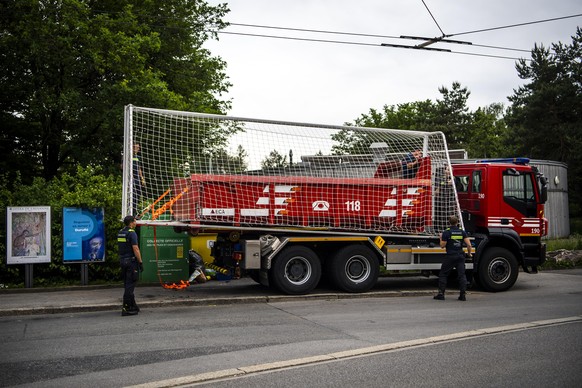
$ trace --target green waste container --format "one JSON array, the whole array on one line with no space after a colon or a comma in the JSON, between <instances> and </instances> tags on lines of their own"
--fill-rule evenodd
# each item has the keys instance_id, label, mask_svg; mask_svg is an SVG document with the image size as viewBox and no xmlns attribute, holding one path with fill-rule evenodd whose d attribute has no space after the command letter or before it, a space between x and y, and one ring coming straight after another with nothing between
<instances>
[{"instance_id":1,"label":"green waste container","mask_svg":"<svg viewBox=\"0 0 582 388\"><path fill-rule=\"evenodd\" d=\"M164 283L184 281L188 280L189 274L188 259L189 239L187 233L176 233L172 227L162 226L143 226L139 228L140 248L144 265L144 270L140 276L140 280L144 282L159 282L160 280Z\"/></svg>"}]
</instances>

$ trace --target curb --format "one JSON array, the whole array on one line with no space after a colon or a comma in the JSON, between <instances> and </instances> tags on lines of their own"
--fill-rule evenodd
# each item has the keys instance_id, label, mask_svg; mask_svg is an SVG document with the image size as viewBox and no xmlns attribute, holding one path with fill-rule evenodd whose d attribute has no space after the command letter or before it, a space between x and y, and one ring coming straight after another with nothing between
<instances>
[{"instance_id":1,"label":"curb","mask_svg":"<svg viewBox=\"0 0 582 388\"><path fill-rule=\"evenodd\" d=\"M227 297L192 299L183 299L148 301L143 301L139 303L141 308L159 308L177 306L203 306L224 305L245 304L266 303L289 302L311 300L332 300L374 298L400 297L419 296L432 296L435 292L434 290L412 291L401 290L399 291L390 291L370 292L359 294L345 294L331 293L300 295L247 296L243 297ZM120 311L121 307L120 303L106 303L104 304L60 306L23 308L4 309L0 309L0 317L48 314L57 314L87 312L108 311Z\"/></svg>"}]
</instances>

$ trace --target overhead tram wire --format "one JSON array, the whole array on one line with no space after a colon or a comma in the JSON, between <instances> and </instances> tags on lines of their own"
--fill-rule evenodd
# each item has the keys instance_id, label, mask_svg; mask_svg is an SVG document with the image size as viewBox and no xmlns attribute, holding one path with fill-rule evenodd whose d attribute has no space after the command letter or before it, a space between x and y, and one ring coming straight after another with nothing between
<instances>
[{"instance_id":1,"label":"overhead tram wire","mask_svg":"<svg viewBox=\"0 0 582 388\"><path fill-rule=\"evenodd\" d=\"M454 36L471 34L485 32L493 31L503 29L519 27L523 26L543 23L567 19L571 18L582 17L582 14L576 14L560 17L546 19L534 21L502 26L469 31L452 34L446 35L446 37L450 37Z\"/></svg>"},{"instance_id":2,"label":"overhead tram wire","mask_svg":"<svg viewBox=\"0 0 582 388\"><path fill-rule=\"evenodd\" d=\"M371 43L356 42L344 41L331 40L308 38L304 38L284 36L273 35L259 34L246 33L234 32L221 31L217 32L220 34L235 35L268 38L280 39L289 40L302 41L323 43L345 44L349 45L370 46L377 47L379 44Z\"/></svg>"},{"instance_id":3,"label":"overhead tram wire","mask_svg":"<svg viewBox=\"0 0 582 388\"><path fill-rule=\"evenodd\" d=\"M361 37L393 39L406 39L401 36L384 35L378 34L361 33L334 31L325 30L309 29L287 27L239 23L229 23L230 26L234 26L264 29L312 33ZM219 34L250 36L295 40L311 41L327 43L339 43L368 46L375 46L375 44L362 43L346 42L341 41L294 37L275 35L259 34L238 32L218 31ZM503 50L529 53L531 50L506 47L485 45L475 44L471 46Z\"/></svg>"},{"instance_id":4,"label":"overhead tram wire","mask_svg":"<svg viewBox=\"0 0 582 388\"><path fill-rule=\"evenodd\" d=\"M415 46L411 46L392 44L382 44L358 42L332 40L305 38L283 36L234 32L220 31L217 33L221 34L242 36L266 38L312 42L321 43L341 44L358 46L379 47L387 47L411 49L430 51L436 51L475 56L499 59L515 60L519 60L523 58L505 56L488 54L473 53L467 52L448 50L450 49L424 48L416 48Z\"/></svg>"},{"instance_id":5,"label":"overhead tram wire","mask_svg":"<svg viewBox=\"0 0 582 388\"><path fill-rule=\"evenodd\" d=\"M398 39L400 36L380 35L376 34L358 33L349 32L333 31L311 29L307 29L287 27L273 26L261 25L253 24L233 23L229 23L229 25L247 27L258 28L271 29L291 31L301 32L318 33L323 34L346 35L351 36L370 37L377 38Z\"/></svg>"},{"instance_id":6,"label":"overhead tram wire","mask_svg":"<svg viewBox=\"0 0 582 388\"><path fill-rule=\"evenodd\" d=\"M392 44L381 44L381 45L369 43L320 39L273 35L246 33L240 32L216 31L216 33L221 34L235 35L301 41L323 43L342 44L362 46L380 46L397 48L418 49L422 49L427 50L427 47L421 47ZM239 23L229 23L230 26L271 29L289 31L323 34L328 34L363 37L392 39L409 39L410 37L360 33L336 31L332 31L275 26ZM582 14L574 14L565 16L502 26L463 32L445 35L439 38L434 38L436 43L444 38L461 35L491 31L549 22L578 17L582 16ZM499 55L467 52L444 49L432 49L428 51L435 51L448 52L458 54L493 58L515 60L520 60L524 58L519 58ZM531 50L489 45L474 44L471 42L471 46L491 49L530 53ZM443 32L430 11L428 10L440 31ZM464 42L466 45L470 42Z\"/></svg>"}]
</instances>

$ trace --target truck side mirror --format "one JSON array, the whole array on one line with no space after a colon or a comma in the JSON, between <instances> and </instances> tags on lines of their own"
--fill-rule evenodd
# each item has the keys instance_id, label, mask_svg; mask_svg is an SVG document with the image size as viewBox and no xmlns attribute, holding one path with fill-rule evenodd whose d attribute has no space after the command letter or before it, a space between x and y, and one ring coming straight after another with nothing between
<instances>
[{"instance_id":1,"label":"truck side mirror","mask_svg":"<svg viewBox=\"0 0 582 388\"><path fill-rule=\"evenodd\" d=\"M541 186L541 194L540 192L541 201L542 203L546 203L548 198L548 192L547 183L547 179L544 177L543 176L540 180Z\"/></svg>"}]
</instances>

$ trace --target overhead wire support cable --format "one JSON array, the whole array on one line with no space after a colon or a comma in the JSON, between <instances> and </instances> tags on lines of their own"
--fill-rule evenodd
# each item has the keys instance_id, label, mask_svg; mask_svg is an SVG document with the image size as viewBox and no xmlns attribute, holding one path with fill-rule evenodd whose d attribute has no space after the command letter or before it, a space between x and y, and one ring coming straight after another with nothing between
<instances>
[{"instance_id":1,"label":"overhead wire support cable","mask_svg":"<svg viewBox=\"0 0 582 388\"><path fill-rule=\"evenodd\" d=\"M566 16L553 18L534 21L502 26L482 29L476 30L457 33L451 34L446 35L445 37L449 37L461 35L493 31L503 29L518 27L536 24L549 22L567 19L571 18L582 17L582 14L575 14Z\"/></svg>"},{"instance_id":2,"label":"overhead wire support cable","mask_svg":"<svg viewBox=\"0 0 582 388\"><path fill-rule=\"evenodd\" d=\"M375 34L358 33L350 32L333 31L310 29L306 29L287 27L272 26L251 24L237 23L231 23L228 25L236 26L256 28L260 28L282 30L301 32L305 32L325 34L345 35L352 36L379 38L398 39L398 36L383 35Z\"/></svg>"},{"instance_id":3,"label":"overhead wire support cable","mask_svg":"<svg viewBox=\"0 0 582 388\"><path fill-rule=\"evenodd\" d=\"M435 23L439 29L442 35L442 37L445 37L445 35L444 31L443 31L438 23L427 5L424 0L421 0L427 10Z\"/></svg>"},{"instance_id":4,"label":"overhead wire support cable","mask_svg":"<svg viewBox=\"0 0 582 388\"><path fill-rule=\"evenodd\" d=\"M426 49L430 45L442 42L446 43L463 44L467 44L471 46L472 42L456 41L444 39L446 36L439 24L424 0L421 0L426 9L437 26L441 33L441 36L430 38L411 36L400 36L401 40L402 39L423 40L424 42L414 46L414 48L421 49ZM447 51L439 49L438 51Z\"/></svg>"},{"instance_id":5,"label":"overhead wire support cable","mask_svg":"<svg viewBox=\"0 0 582 388\"><path fill-rule=\"evenodd\" d=\"M385 47L400 48L422 50L430 51L447 52L456 54L460 54L493 58L513 60L520 60L521 58L484 54L473 53L454 51L446 49L433 48L413 46L384 43L379 45L374 43L354 42L305 38L290 37L271 35L257 34L234 32L220 31L217 33L222 34L244 36L290 40L323 43L343 44L359 46L380 47Z\"/></svg>"},{"instance_id":6,"label":"overhead wire support cable","mask_svg":"<svg viewBox=\"0 0 582 388\"><path fill-rule=\"evenodd\" d=\"M292 37L272 35L257 34L234 32L220 31L219 33L223 34L234 35L246 36L257 37L269 38L289 40L302 41L324 43L347 44L352 45L369 46L373 46L377 47L377 44L359 42L341 41L330 40L320 39L306 38Z\"/></svg>"},{"instance_id":7,"label":"overhead wire support cable","mask_svg":"<svg viewBox=\"0 0 582 388\"><path fill-rule=\"evenodd\" d=\"M424 39L428 40L437 38L426 38L400 35L400 36L349 32L299 28L276 26L242 23L229 23L229 26L233 26L279 30L301 32L338 35L353 36L376 38L397 39ZM336 41L319 40L313 39L288 37L237 32L215 31L218 33L237 35L264 37L270 37L282 39L301 40L308 41L312 40L318 42L343 43ZM490 45L484 45L462 41L451 41L450 43L466 44L475 47L480 47L501 50L514 51L519 52L528 53L532 50ZM561 18L554 18L545 20L523 23L514 26L539 23L549 21L563 19ZM440 37L445 42L449 42L446 38L461 34L473 33L471 32L450 34ZM573 15L562 17L567 18L582 16L582 14L578 15ZM350 44L373 45L365 43L357 43L345 42ZM502 27L495 27L492 29L507 28L512 26L504 26ZM482 31L486 30L477 30L477 32Z\"/></svg>"}]
</instances>

